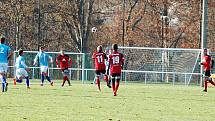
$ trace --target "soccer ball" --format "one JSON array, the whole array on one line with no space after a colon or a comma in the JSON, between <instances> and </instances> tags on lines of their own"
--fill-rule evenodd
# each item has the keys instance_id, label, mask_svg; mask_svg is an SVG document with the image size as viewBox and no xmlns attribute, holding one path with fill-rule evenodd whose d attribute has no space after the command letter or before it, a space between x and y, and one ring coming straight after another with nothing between
<instances>
[{"instance_id":1,"label":"soccer ball","mask_svg":"<svg viewBox=\"0 0 215 121\"><path fill-rule=\"evenodd\" d=\"M92 27L91 31L94 33L97 32L97 28L96 27Z\"/></svg>"}]
</instances>

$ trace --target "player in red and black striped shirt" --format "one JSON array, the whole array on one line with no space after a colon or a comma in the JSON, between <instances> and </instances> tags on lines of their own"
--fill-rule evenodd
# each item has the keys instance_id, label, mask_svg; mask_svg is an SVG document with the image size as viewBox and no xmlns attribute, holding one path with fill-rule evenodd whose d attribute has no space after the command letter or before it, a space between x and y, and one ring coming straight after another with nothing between
<instances>
[{"instance_id":1,"label":"player in red and black striped shirt","mask_svg":"<svg viewBox=\"0 0 215 121\"><path fill-rule=\"evenodd\" d=\"M106 73L106 69L105 60L107 60L107 56L106 55L102 50L102 46L98 46L97 49L97 51L93 53L92 58L94 61L96 72L95 70L96 76L96 83L98 86L99 91L101 91L100 84L100 75L102 74L104 75L104 79L106 82L108 87L110 87L109 83L108 82L108 77Z\"/></svg>"},{"instance_id":2,"label":"player in red and black striped shirt","mask_svg":"<svg viewBox=\"0 0 215 121\"><path fill-rule=\"evenodd\" d=\"M204 85L205 89L203 91L207 92L207 83L210 83L215 86L215 84L212 80L212 78L210 78L211 74L211 69L213 66L214 62L211 57L212 56L208 55L208 53L207 49L204 49L204 55L202 59L201 65L203 65L204 73Z\"/></svg>"},{"instance_id":3,"label":"player in red and black striped shirt","mask_svg":"<svg viewBox=\"0 0 215 121\"><path fill-rule=\"evenodd\" d=\"M70 81L68 77L69 77L69 72L68 68L72 65L72 60L69 56L65 54L63 49L61 49L60 53L61 54L57 56L56 60L56 64L59 69L60 66L63 75L63 79L62 88L67 80L70 87L71 85ZM60 63L57 62L60 61Z\"/></svg>"},{"instance_id":4,"label":"player in red and black striped shirt","mask_svg":"<svg viewBox=\"0 0 215 121\"><path fill-rule=\"evenodd\" d=\"M117 90L118 90L121 77L121 73L124 63L124 58L123 54L118 52L118 46L117 44L113 44L112 47L113 51L109 56L109 64L108 71L110 68L110 73L112 80L112 87L114 95L115 97L117 94ZM116 84L115 86L115 82L116 80Z\"/></svg>"}]
</instances>

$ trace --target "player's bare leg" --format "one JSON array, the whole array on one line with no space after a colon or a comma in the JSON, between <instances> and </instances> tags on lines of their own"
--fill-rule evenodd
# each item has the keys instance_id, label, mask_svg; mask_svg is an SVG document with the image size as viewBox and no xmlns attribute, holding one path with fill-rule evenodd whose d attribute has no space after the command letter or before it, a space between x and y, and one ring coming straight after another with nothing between
<instances>
[{"instance_id":1,"label":"player's bare leg","mask_svg":"<svg viewBox=\"0 0 215 121\"><path fill-rule=\"evenodd\" d=\"M98 90L101 91L100 84L100 80L98 75L96 78L96 83L98 87Z\"/></svg>"}]
</instances>

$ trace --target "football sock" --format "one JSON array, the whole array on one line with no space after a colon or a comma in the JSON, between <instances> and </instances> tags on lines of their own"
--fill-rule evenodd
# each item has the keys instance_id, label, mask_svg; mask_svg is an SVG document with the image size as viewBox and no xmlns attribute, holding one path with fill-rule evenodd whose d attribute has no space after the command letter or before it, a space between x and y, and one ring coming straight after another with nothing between
<instances>
[{"instance_id":1,"label":"football sock","mask_svg":"<svg viewBox=\"0 0 215 121\"><path fill-rule=\"evenodd\" d=\"M115 91L115 79L112 79L112 87L114 93Z\"/></svg>"},{"instance_id":2,"label":"football sock","mask_svg":"<svg viewBox=\"0 0 215 121\"><path fill-rule=\"evenodd\" d=\"M16 76L16 82L21 83L22 81L22 79L18 79Z\"/></svg>"},{"instance_id":3,"label":"football sock","mask_svg":"<svg viewBox=\"0 0 215 121\"><path fill-rule=\"evenodd\" d=\"M117 91L119 87L120 80L118 80L117 79L116 84L115 92L117 92Z\"/></svg>"},{"instance_id":4,"label":"football sock","mask_svg":"<svg viewBox=\"0 0 215 121\"><path fill-rule=\"evenodd\" d=\"M211 80L209 80L210 83L215 86L215 83Z\"/></svg>"},{"instance_id":5,"label":"football sock","mask_svg":"<svg viewBox=\"0 0 215 121\"><path fill-rule=\"evenodd\" d=\"M21 83L23 81L20 79L16 79L16 82Z\"/></svg>"},{"instance_id":6,"label":"football sock","mask_svg":"<svg viewBox=\"0 0 215 121\"><path fill-rule=\"evenodd\" d=\"M28 88L30 84L29 77L26 77L26 85Z\"/></svg>"},{"instance_id":7,"label":"football sock","mask_svg":"<svg viewBox=\"0 0 215 121\"><path fill-rule=\"evenodd\" d=\"M69 86L71 85L70 81L71 80L67 79Z\"/></svg>"},{"instance_id":8,"label":"football sock","mask_svg":"<svg viewBox=\"0 0 215 121\"><path fill-rule=\"evenodd\" d=\"M46 78L50 83L51 81L49 76L46 76Z\"/></svg>"},{"instance_id":9,"label":"football sock","mask_svg":"<svg viewBox=\"0 0 215 121\"><path fill-rule=\"evenodd\" d=\"M6 81L6 77L4 76L3 75L2 80L4 85L3 88L4 86L4 91L6 91L6 86L7 82Z\"/></svg>"},{"instance_id":10,"label":"football sock","mask_svg":"<svg viewBox=\"0 0 215 121\"><path fill-rule=\"evenodd\" d=\"M207 92L207 81L204 81L205 92L206 90Z\"/></svg>"},{"instance_id":11,"label":"football sock","mask_svg":"<svg viewBox=\"0 0 215 121\"><path fill-rule=\"evenodd\" d=\"M5 85L6 84L2 83L2 92L6 91L5 90Z\"/></svg>"},{"instance_id":12,"label":"football sock","mask_svg":"<svg viewBox=\"0 0 215 121\"><path fill-rule=\"evenodd\" d=\"M98 84L98 89L101 90L100 87L100 81L98 77L96 80L97 86Z\"/></svg>"},{"instance_id":13,"label":"football sock","mask_svg":"<svg viewBox=\"0 0 215 121\"><path fill-rule=\"evenodd\" d=\"M3 80L3 76L1 75L0 74L0 78L2 82L2 92L6 91L3 89L5 89L5 85Z\"/></svg>"},{"instance_id":14,"label":"football sock","mask_svg":"<svg viewBox=\"0 0 215 121\"><path fill-rule=\"evenodd\" d=\"M107 74L106 76L105 74L104 79L106 81L107 85L109 85L108 78Z\"/></svg>"},{"instance_id":15,"label":"football sock","mask_svg":"<svg viewBox=\"0 0 215 121\"><path fill-rule=\"evenodd\" d=\"M41 79L42 85L44 82L44 78L45 80L44 74L41 74Z\"/></svg>"}]
</instances>

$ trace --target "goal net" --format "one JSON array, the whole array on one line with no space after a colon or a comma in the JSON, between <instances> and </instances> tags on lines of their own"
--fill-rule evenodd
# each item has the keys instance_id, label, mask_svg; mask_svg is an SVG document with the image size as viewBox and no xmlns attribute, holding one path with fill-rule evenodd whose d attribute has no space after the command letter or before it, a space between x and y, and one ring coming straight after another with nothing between
<instances>
[{"instance_id":1,"label":"goal net","mask_svg":"<svg viewBox=\"0 0 215 121\"><path fill-rule=\"evenodd\" d=\"M125 60L124 73L124 80L129 81L134 81L148 83L164 83L183 84L187 85L192 84L199 84L200 82L201 77L200 68L199 64L201 55L201 49L192 49L170 48L157 48L137 47L119 47L121 52L125 53L126 62Z\"/></svg>"}]
</instances>

